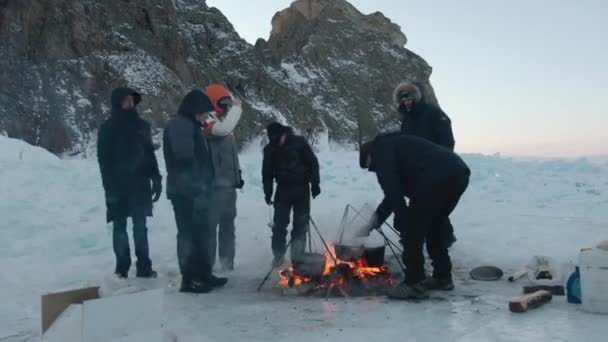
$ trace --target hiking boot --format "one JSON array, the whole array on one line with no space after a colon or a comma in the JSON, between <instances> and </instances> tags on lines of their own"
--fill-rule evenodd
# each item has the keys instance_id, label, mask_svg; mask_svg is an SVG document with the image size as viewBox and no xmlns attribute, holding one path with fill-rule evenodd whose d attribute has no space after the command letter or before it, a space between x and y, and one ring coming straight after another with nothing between
<instances>
[{"instance_id":1,"label":"hiking boot","mask_svg":"<svg viewBox=\"0 0 608 342\"><path fill-rule=\"evenodd\" d=\"M119 279L127 279L128 277L128 272L115 272L116 277Z\"/></svg>"},{"instance_id":2,"label":"hiking boot","mask_svg":"<svg viewBox=\"0 0 608 342\"><path fill-rule=\"evenodd\" d=\"M137 270L136 277L139 278L156 278L158 277L158 273L155 271L151 269L147 269L149 270L141 271Z\"/></svg>"},{"instance_id":3,"label":"hiking boot","mask_svg":"<svg viewBox=\"0 0 608 342\"><path fill-rule=\"evenodd\" d=\"M223 287L228 282L228 278L222 277L217 277L213 275L210 275L202 279L202 282L212 287Z\"/></svg>"},{"instance_id":4,"label":"hiking boot","mask_svg":"<svg viewBox=\"0 0 608 342\"><path fill-rule=\"evenodd\" d=\"M185 293L194 293L198 294L203 293L208 293L212 291L213 287L209 284L198 281L194 281L182 280L182 283L180 288L180 292Z\"/></svg>"},{"instance_id":5,"label":"hiking boot","mask_svg":"<svg viewBox=\"0 0 608 342\"><path fill-rule=\"evenodd\" d=\"M400 300L417 300L428 299L429 295L426 289L421 284L421 282L411 285L403 283L387 291L388 298Z\"/></svg>"},{"instance_id":6,"label":"hiking boot","mask_svg":"<svg viewBox=\"0 0 608 342\"><path fill-rule=\"evenodd\" d=\"M455 287L452 281L452 279L443 279L431 278L433 277L425 279L421 284L421 285L428 290L453 291Z\"/></svg>"}]
</instances>

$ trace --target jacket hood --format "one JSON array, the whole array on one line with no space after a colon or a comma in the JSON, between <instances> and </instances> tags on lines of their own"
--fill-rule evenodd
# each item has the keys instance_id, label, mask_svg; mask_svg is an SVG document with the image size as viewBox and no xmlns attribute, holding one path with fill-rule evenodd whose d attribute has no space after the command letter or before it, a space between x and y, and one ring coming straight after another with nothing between
<instances>
[{"instance_id":1,"label":"jacket hood","mask_svg":"<svg viewBox=\"0 0 608 342\"><path fill-rule=\"evenodd\" d=\"M268 137L271 137L281 135L284 133L293 133L293 131L291 127L283 125L277 122L272 122L266 127L267 131Z\"/></svg>"},{"instance_id":2,"label":"jacket hood","mask_svg":"<svg viewBox=\"0 0 608 342\"><path fill-rule=\"evenodd\" d=\"M111 104L113 110L122 110L122 103L126 97L130 95L133 96L135 107L141 102L142 96L137 92L131 88L121 87L122 88L117 88L112 91L111 98Z\"/></svg>"},{"instance_id":3,"label":"jacket hood","mask_svg":"<svg viewBox=\"0 0 608 342\"><path fill-rule=\"evenodd\" d=\"M400 95L407 92L413 96L415 104L422 101L422 94L420 89L414 82L408 81L404 81L395 88L393 92L393 101L396 107L399 108L401 104L400 101Z\"/></svg>"},{"instance_id":4,"label":"jacket hood","mask_svg":"<svg viewBox=\"0 0 608 342\"><path fill-rule=\"evenodd\" d=\"M267 127L267 132L268 140L271 145L276 146L278 142L280 137L284 134L292 135L293 131L291 127L287 126L285 126L277 122L271 122Z\"/></svg>"},{"instance_id":5,"label":"jacket hood","mask_svg":"<svg viewBox=\"0 0 608 342\"><path fill-rule=\"evenodd\" d=\"M178 114L189 118L194 119L196 114L206 113L214 111L214 107L208 97L202 91L198 90L192 90L185 96L180 105L178 110Z\"/></svg>"},{"instance_id":6,"label":"jacket hood","mask_svg":"<svg viewBox=\"0 0 608 342\"><path fill-rule=\"evenodd\" d=\"M231 98L230 92L224 87L218 84L211 84L206 89L206 93L214 107L215 107L215 111L219 118L224 115L226 108L220 105L220 100L227 98Z\"/></svg>"},{"instance_id":7,"label":"jacket hood","mask_svg":"<svg viewBox=\"0 0 608 342\"><path fill-rule=\"evenodd\" d=\"M387 132L378 134L374 139L363 144L359 148L359 164L362 169L367 169L371 172L376 172L376 167L374 155L378 149L386 148L383 143L392 138L401 136L402 134L399 132ZM367 168L367 160L369 155L372 155L372 161L371 165Z\"/></svg>"}]
</instances>

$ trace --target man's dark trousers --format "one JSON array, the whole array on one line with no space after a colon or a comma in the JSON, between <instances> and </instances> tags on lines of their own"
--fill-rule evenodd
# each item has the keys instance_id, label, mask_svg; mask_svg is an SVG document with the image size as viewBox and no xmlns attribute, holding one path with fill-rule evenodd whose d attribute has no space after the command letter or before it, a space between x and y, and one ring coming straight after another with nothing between
<instances>
[{"instance_id":1,"label":"man's dark trousers","mask_svg":"<svg viewBox=\"0 0 608 342\"><path fill-rule=\"evenodd\" d=\"M441 223L445 222L457 205L462 195L468 186L469 176L454 177L434 186L435 191L431 191L411 197L405 221L401 224L397 223L403 237L402 241L404 248L403 261L406 267L405 281L409 284L415 284L425 279L423 246L426 238L428 254L432 261L433 271L433 277L439 279L451 279L452 264L445 241L445 233L442 229Z\"/></svg>"},{"instance_id":2,"label":"man's dark trousers","mask_svg":"<svg viewBox=\"0 0 608 342\"><path fill-rule=\"evenodd\" d=\"M292 242L291 251L291 256L292 260L296 259L305 252L306 240L306 236L309 229L310 207L310 188L309 184L291 185L279 184L276 193L274 200L274 223L272 241L272 249L275 257L285 254L287 228L290 222L290 215L293 208L293 229L291 235Z\"/></svg>"},{"instance_id":3,"label":"man's dark trousers","mask_svg":"<svg viewBox=\"0 0 608 342\"><path fill-rule=\"evenodd\" d=\"M129 242L129 238L127 232L127 217L122 217L113 219L113 247L116 258L116 267L115 272L118 274L127 274L131 265L131 259ZM132 218L133 226L133 236L135 248L135 253L137 258L136 267L141 272L145 272L151 269L151 261L149 257L149 248L147 234L146 219L146 215L137 215Z\"/></svg>"},{"instance_id":4,"label":"man's dark trousers","mask_svg":"<svg viewBox=\"0 0 608 342\"><path fill-rule=\"evenodd\" d=\"M177 244L178 262L183 279L187 281L199 281L203 280L211 274L211 266L207 252L209 235L208 216L208 210L197 205L193 198L185 197L177 197L170 199L173 205L178 233L177 236Z\"/></svg>"}]
</instances>

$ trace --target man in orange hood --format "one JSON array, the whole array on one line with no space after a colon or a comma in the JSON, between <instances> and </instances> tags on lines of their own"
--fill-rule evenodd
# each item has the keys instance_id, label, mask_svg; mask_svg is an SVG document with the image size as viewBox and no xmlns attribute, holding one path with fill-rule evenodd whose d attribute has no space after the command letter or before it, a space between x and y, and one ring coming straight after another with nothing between
<instances>
[{"instance_id":1,"label":"man in orange hood","mask_svg":"<svg viewBox=\"0 0 608 342\"><path fill-rule=\"evenodd\" d=\"M227 136L232 134L241 117L242 112L241 103L238 99L234 99L228 91L223 86L216 84L212 84L206 88L206 93L212 103L215 107L215 112L207 119L204 132L208 135L219 136Z\"/></svg>"},{"instance_id":2,"label":"man in orange hood","mask_svg":"<svg viewBox=\"0 0 608 342\"><path fill-rule=\"evenodd\" d=\"M216 250L219 250L220 264L225 271L234 269L235 245L235 226L237 194L236 189L242 189L244 185L241 174L236 141L233 131L240 118L241 109L239 101L232 98L231 94L221 85L214 84L207 87L205 91L215 108L213 113L206 122L206 126L203 129L209 143L215 172L215 176L211 198L209 222L213 237L209 240L208 252L210 259L214 264L216 256Z\"/></svg>"}]
</instances>

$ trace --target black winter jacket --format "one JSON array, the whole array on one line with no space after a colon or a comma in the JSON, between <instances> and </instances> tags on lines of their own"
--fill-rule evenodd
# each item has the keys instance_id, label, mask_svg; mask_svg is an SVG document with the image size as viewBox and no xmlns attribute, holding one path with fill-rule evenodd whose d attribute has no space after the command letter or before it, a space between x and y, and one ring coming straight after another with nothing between
<instances>
[{"instance_id":1,"label":"black winter jacket","mask_svg":"<svg viewBox=\"0 0 608 342\"><path fill-rule=\"evenodd\" d=\"M312 149L304 137L287 133L287 137L283 146L279 147L268 144L264 149L262 175L265 195L268 197L272 195L274 181L276 180L278 186L294 186L310 184L319 185L320 181L318 160Z\"/></svg>"},{"instance_id":2,"label":"black winter jacket","mask_svg":"<svg viewBox=\"0 0 608 342\"><path fill-rule=\"evenodd\" d=\"M107 202L107 222L112 221L116 218L131 217L137 214L152 216L152 196L151 181L155 179L160 180L160 175L152 141L150 125L138 116L136 109L126 111L122 109L122 101L131 94L137 104L142 97L134 91L127 88L116 88L112 94L112 116L101 125L98 135L97 148L97 155Z\"/></svg>"},{"instance_id":3,"label":"black winter jacket","mask_svg":"<svg viewBox=\"0 0 608 342\"><path fill-rule=\"evenodd\" d=\"M402 119L401 132L407 134L423 138L453 151L455 144L450 118L439 108L435 106L421 102L414 105L411 111L407 112L402 106L399 110Z\"/></svg>"},{"instance_id":4,"label":"black winter jacket","mask_svg":"<svg viewBox=\"0 0 608 342\"><path fill-rule=\"evenodd\" d=\"M184 197L192 198L210 193L214 175L214 168L208 144L203 134L200 123L196 121L195 114L212 111L213 107L205 94L196 90L189 93L182 102L177 114L170 121L165 129L163 137L163 149L167 171L167 195L169 199Z\"/></svg>"},{"instance_id":5,"label":"black winter jacket","mask_svg":"<svg viewBox=\"0 0 608 342\"><path fill-rule=\"evenodd\" d=\"M395 213L397 220L403 220L407 214L407 208L404 196L414 201L419 196L431 196L435 192L442 191L436 187L443 182L453 180L459 180L470 177L470 170L462 159L450 150L421 138L400 134L387 134L378 136L374 141L371 148L372 164L369 171L374 171L385 196L376 212L380 222L384 222L391 213Z\"/></svg>"}]
</instances>

